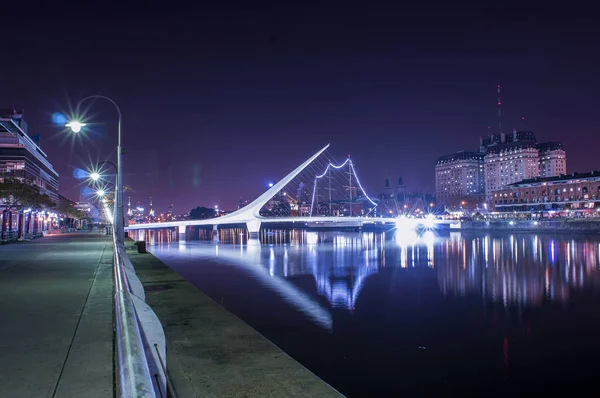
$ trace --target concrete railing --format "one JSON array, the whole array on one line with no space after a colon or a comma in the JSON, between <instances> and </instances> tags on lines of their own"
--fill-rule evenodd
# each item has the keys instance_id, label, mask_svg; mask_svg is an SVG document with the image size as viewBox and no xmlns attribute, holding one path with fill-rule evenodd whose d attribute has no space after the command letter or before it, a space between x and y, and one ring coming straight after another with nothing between
<instances>
[{"instance_id":1,"label":"concrete railing","mask_svg":"<svg viewBox=\"0 0 600 398\"><path fill-rule=\"evenodd\" d=\"M122 244L116 240L116 236L113 233L114 263L116 351L116 394L118 398L134 398L175 397L175 393L167 376L165 335L161 324L153 310L145 302L145 295L143 287Z\"/></svg>"}]
</instances>

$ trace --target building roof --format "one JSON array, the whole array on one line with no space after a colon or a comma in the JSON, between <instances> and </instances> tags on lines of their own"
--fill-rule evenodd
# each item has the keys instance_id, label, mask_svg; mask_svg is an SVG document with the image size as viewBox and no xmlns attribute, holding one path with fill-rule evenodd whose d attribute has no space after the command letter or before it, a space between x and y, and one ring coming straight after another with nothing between
<instances>
[{"instance_id":1,"label":"building roof","mask_svg":"<svg viewBox=\"0 0 600 398\"><path fill-rule=\"evenodd\" d=\"M581 179L596 178L600 178L600 171L592 170L591 172L583 173L578 173L564 174L559 176L543 177L538 177L524 180L511 184L504 186L507 188L514 187L512 188L530 184L535 184L547 182L557 182L574 180Z\"/></svg>"},{"instance_id":2,"label":"building roof","mask_svg":"<svg viewBox=\"0 0 600 398\"><path fill-rule=\"evenodd\" d=\"M499 153L505 151L527 149L533 148L537 149L536 142L533 140L522 140L524 141L519 141L503 144L495 144L487 147L487 151L486 154L495 153Z\"/></svg>"},{"instance_id":3,"label":"building roof","mask_svg":"<svg viewBox=\"0 0 600 398\"><path fill-rule=\"evenodd\" d=\"M484 154L479 152L467 151L461 151L448 155L442 156L438 158L437 163L458 161L459 160L483 160Z\"/></svg>"},{"instance_id":4,"label":"building roof","mask_svg":"<svg viewBox=\"0 0 600 398\"><path fill-rule=\"evenodd\" d=\"M542 151L563 150L564 150L562 143L558 142L544 142L546 143L541 143L537 145L538 150Z\"/></svg>"},{"instance_id":5,"label":"building roof","mask_svg":"<svg viewBox=\"0 0 600 398\"><path fill-rule=\"evenodd\" d=\"M492 134L488 136L480 138L480 144L485 147L492 146L498 144L505 144L512 143L520 141L537 141L534 132L530 131L514 131L509 133L502 133Z\"/></svg>"}]
</instances>

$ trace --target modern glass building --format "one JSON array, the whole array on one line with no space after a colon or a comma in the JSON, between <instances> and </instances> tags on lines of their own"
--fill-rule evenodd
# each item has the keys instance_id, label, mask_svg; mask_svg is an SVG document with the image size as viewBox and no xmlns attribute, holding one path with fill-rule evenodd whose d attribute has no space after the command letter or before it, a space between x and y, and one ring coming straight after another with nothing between
<instances>
[{"instance_id":1,"label":"modern glass building","mask_svg":"<svg viewBox=\"0 0 600 398\"><path fill-rule=\"evenodd\" d=\"M23 119L22 112L11 110L0 110L0 178L14 177L29 180L39 187L42 194L47 194L53 202L58 203L59 175L48 160L46 155L39 146L27 133L27 126Z\"/></svg>"}]
</instances>

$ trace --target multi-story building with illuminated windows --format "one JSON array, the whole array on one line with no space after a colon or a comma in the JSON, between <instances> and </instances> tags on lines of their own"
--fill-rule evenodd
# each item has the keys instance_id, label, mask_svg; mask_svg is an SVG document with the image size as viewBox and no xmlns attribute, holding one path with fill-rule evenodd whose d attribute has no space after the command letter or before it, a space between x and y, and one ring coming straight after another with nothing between
<instances>
[{"instance_id":1,"label":"multi-story building with illuminated windows","mask_svg":"<svg viewBox=\"0 0 600 398\"><path fill-rule=\"evenodd\" d=\"M46 155L39 146L27 133L27 126L23 118L22 112L11 110L0 110L0 178L13 177L29 180L39 187L41 193L49 196L52 201L58 204L58 174L48 160Z\"/></svg>"},{"instance_id":2,"label":"multi-story building with illuminated windows","mask_svg":"<svg viewBox=\"0 0 600 398\"><path fill-rule=\"evenodd\" d=\"M485 195L485 199L488 203L493 202L493 193L505 186L524 180L540 177L544 178L566 174L566 154L560 142L538 143L533 132L516 130L508 134L501 133L480 139L480 147L479 152L470 152L464 151L438 158L436 165L436 198L450 204L453 198L461 203L470 195Z\"/></svg>"},{"instance_id":3,"label":"multi-story building with illuminated windows","mask_svg":"<svg viewBox=\"0 0 600 398\"><path fill-rule=\"evenodd\" d=\"M438 201L453 197L461 197L482 194L484 191L484 183L483 164L484 154L477 152L472 152L463 151L438 158L436 165L436 196Z\"/></svg>"},{"instance_id":4,"label":"multi-story building with illuminated windows","mask_svg":"<svg viewBox=\"0 0 600 398\"><path fill-rule=\"evenodd\" d=\"M502 212L526 212L561 211L597 211L600 207L600 171L593 171L589 173L577 173L543 178L539 177L520 181L503 187L493 193L492 202L496 210Z\"/></svg>"},{"instance_id":5,"label":"multi-story building with illuminated windows","mask_svg":"<svg viewBox=\"0 0 600 398\"><path fill-rule=\"evenodd\" d=\"M558 176L566 174L566 154L561 143L557 142L547 142L549 143L538 144L539 158L539 177L543 178L545 177Z\"/></svg>"},{"instance_id":6,"label":"multi-story building with illuminated windows","mask_svg":"<svg viewBox=\"0 0 600 398\"><path fill-rule=\"evenodd\" d=\"M526 179L530 179L539 176L539 156L535 141L514 142L509 144L500 144L489 147L484 159L485 191L487 200L491 199L493 192L504 186Z\"/></svg>"}]
</instances>

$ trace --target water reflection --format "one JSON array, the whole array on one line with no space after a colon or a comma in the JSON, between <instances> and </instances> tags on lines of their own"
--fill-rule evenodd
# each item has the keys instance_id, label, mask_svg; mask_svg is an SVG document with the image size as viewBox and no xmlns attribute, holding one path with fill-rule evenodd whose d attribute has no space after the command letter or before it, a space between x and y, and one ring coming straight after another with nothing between
<instances>
[{"instance_id":1,"label":"water reflection","mask_svg":"<svg viewBox=\"0 0 600 398\"><path fill-rule=\"evenodd\" d=\"M485 298L505 305L534 306L540 305L545 299L567 302L573 288L583 288L587 280L595 286L598 282L598 246L594 241L583 238L564 240L558 244L554 238L543 235L512 235L507 236L461 237L455 240L450 239L441 245L439 256L441 264L438 268L438 281L444 295L465 295L471 293L479 293Z\"/></svg>"},{"instance_id":2,"label":"water reflection","mask_svg":"<svg viewBox=\"0 0 600 398\"><path fill-rule=\"evenodd\" d=\"M597 338L600 328L593 315L599 310L597 297L600 242L598 237L549 234L481 234L451 233L445 236L432 232L416 234L405 231L384 233L330 232L295 230L261 230L260 240L247 240L240 231L222 231L216 238L207 233L207 240L178 244L170 232L155 232L154 241L164 243L150 246L150 250L178 272L347 396L427 396L450 392L458 396L517 396L523 391L555 390L553 383L560 382L571 394L581 379L591 386L597 376L586 360L598 352Z\"/></svg>"},{"instance_id":3,"label":"water reflection","mask_svg":"<svg viewBox=\"0 0 600 398\"><path fill-rule=\"evenodd\" d=\"M297 296L316 294L326 300L330 307L354 310L365 283L383 267L407 269L427 268L436 273L441 293L445 296L461 296L478 293L482 298L505 305L536 306L546 300L568 301L572 288L582 288L588 283L596 285L600 246L597 241L583 238L558 240L550 235L484 235L472 236L453 233L442 238L430 231L420 234L401 230L385 233L344 233L297 230L262 230L259 241L249 241L243 229L219 230L219 243L211 244L188 242L177 251L191 252L199 258L219 258L278 280L279 286L287 285L293 290L282 288L289 294ZM164 254L171 250L164 246L177 238L171 231L155 231L146 234L146 239L159 247L158 251ZM304 292L292 284L295 277L312 276L316 292ZM317 309L319 322L329 328L330 320ZM313 310L321 307L310 304ZM310 312L304 304L303 312Z\"/></svg>"}]
</instances>

